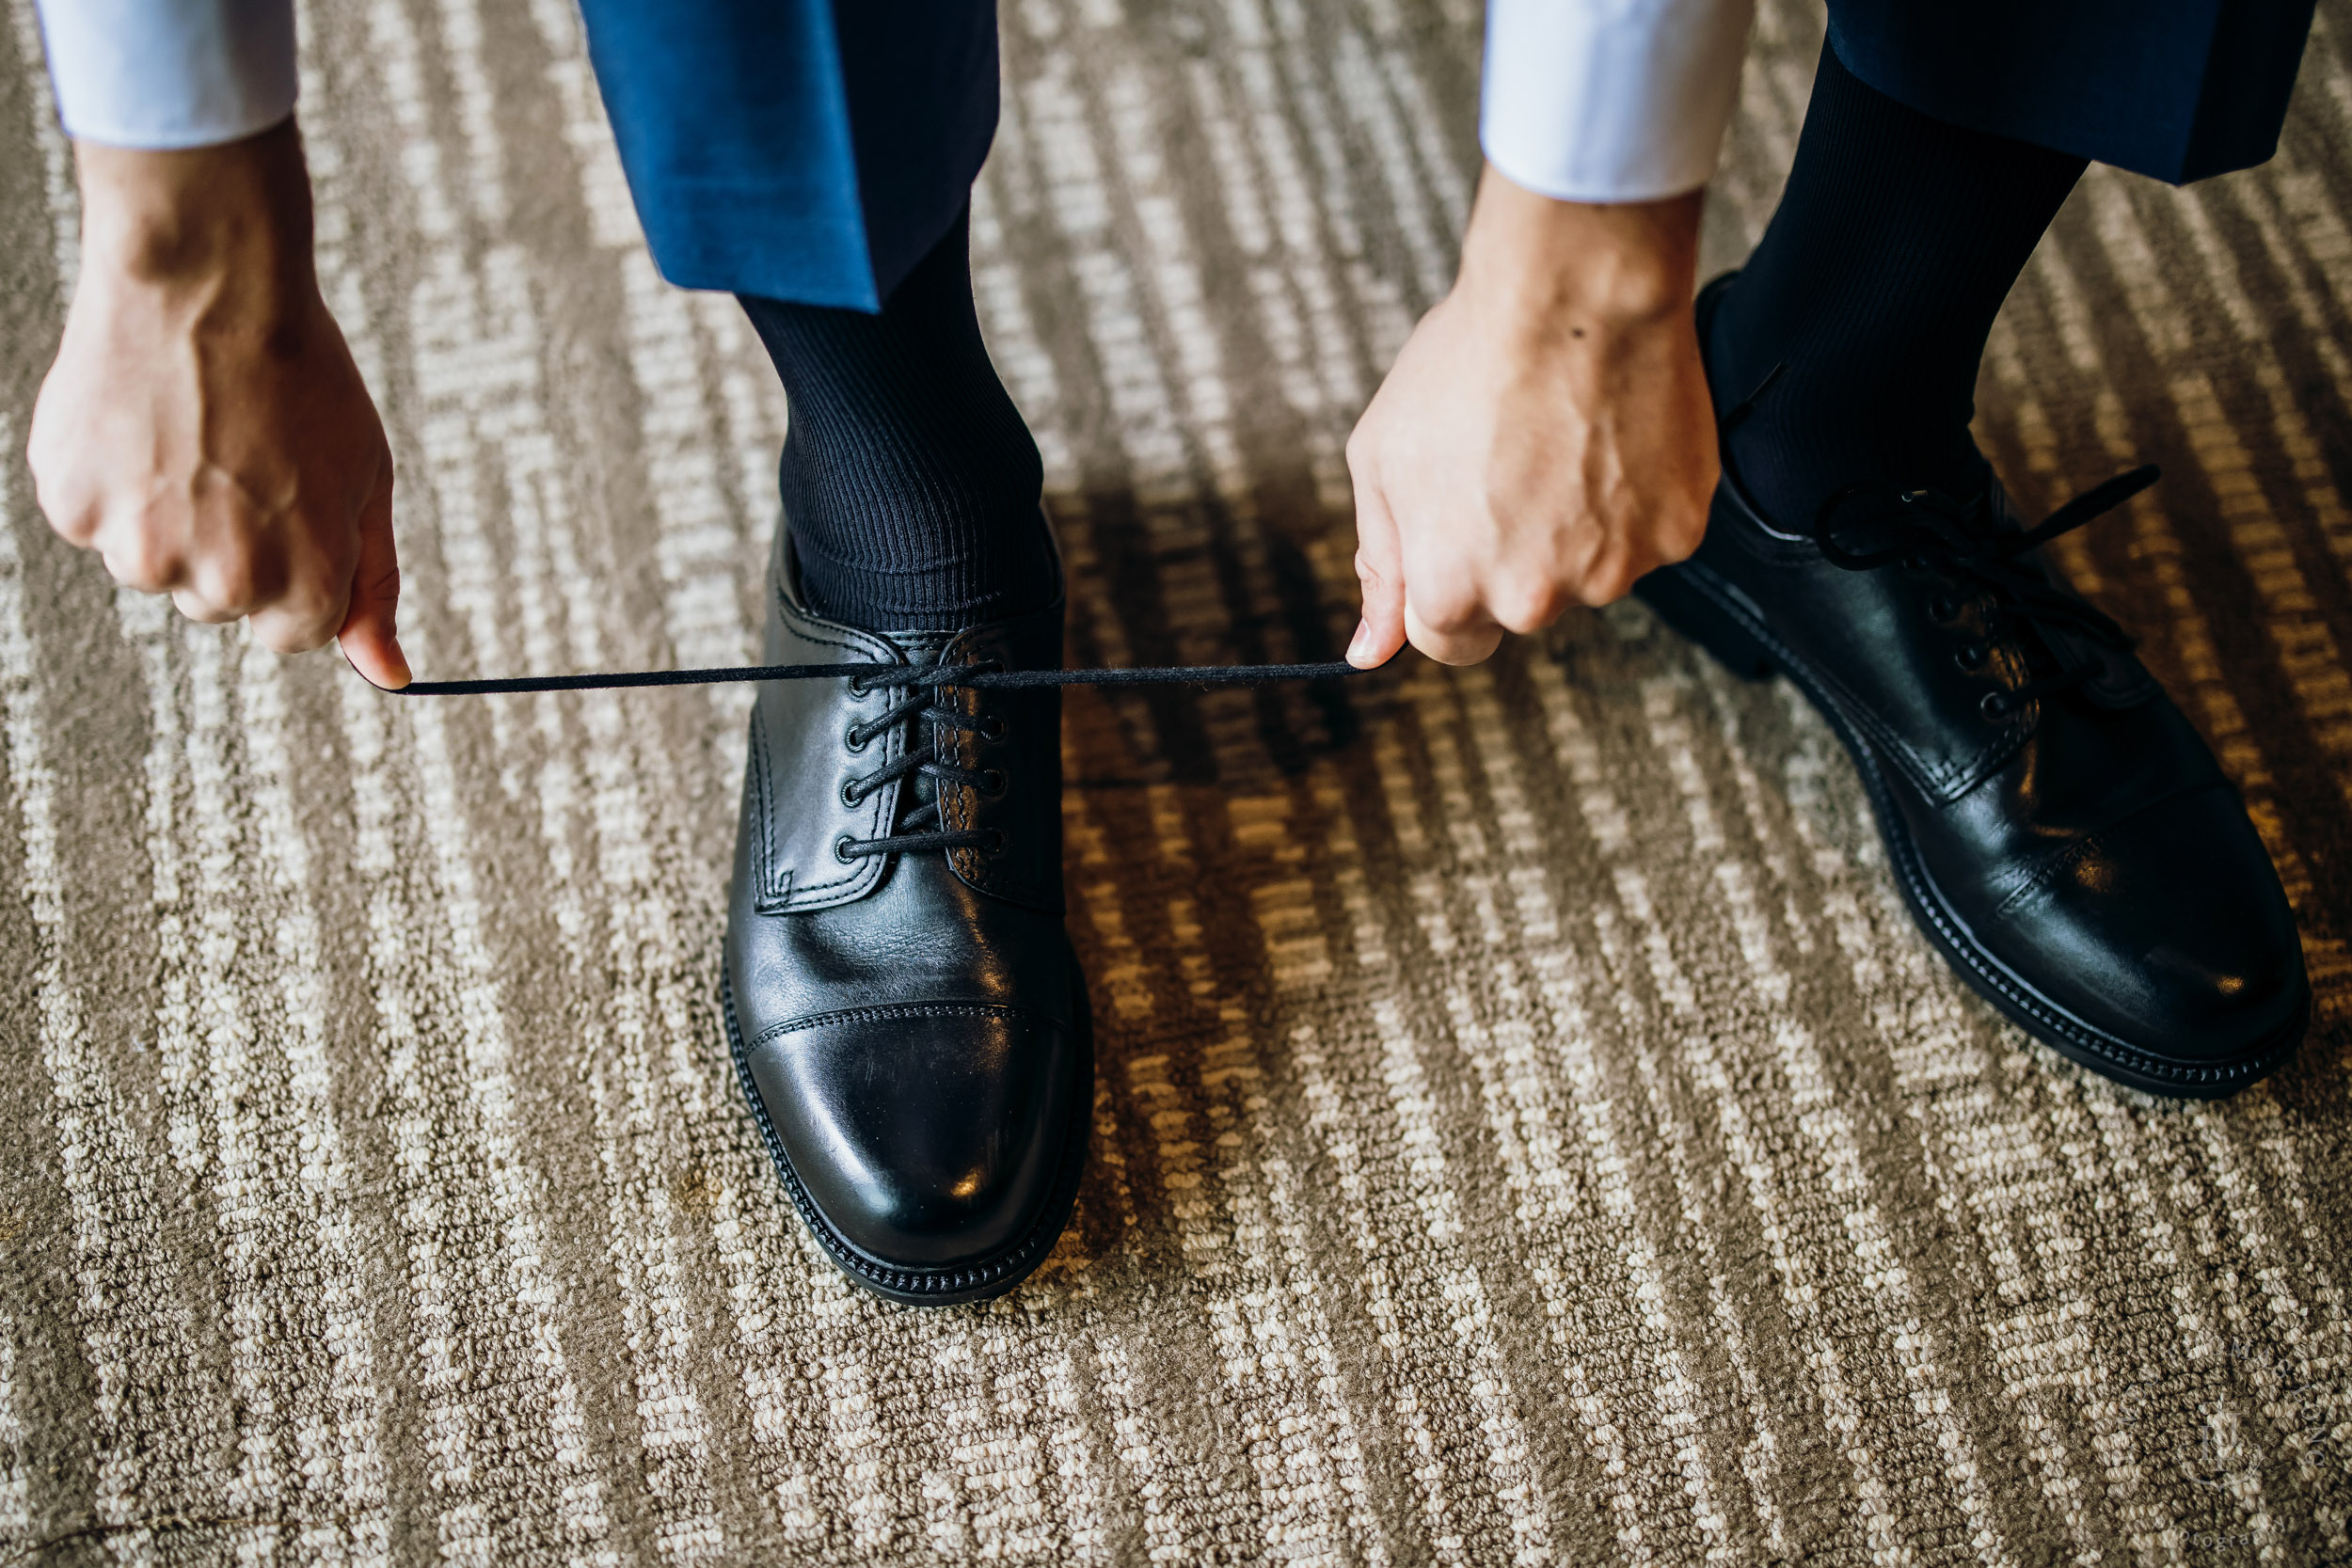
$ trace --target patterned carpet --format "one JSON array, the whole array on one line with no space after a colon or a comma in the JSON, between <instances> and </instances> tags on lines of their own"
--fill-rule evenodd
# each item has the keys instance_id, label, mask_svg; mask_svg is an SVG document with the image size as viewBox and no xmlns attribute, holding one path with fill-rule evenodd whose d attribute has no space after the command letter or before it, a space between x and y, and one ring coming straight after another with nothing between
<instances>
[{"instance_id":1,"label":"patterned carpet","mask_svg":"<svg viewBox=\"0 0 2352 1568\"><path fill-rule=\"evenodd\" d=\"M1483 666L1327 689L1071 698L1068 880L1101 1028L1096 1149L1073 1232L1035 1282L991 1308L906 1312L851 1292L800 1231L732 1084L714 998L746 701L735 690L406 704L375 697L326 655L284 661L127 596L45 531L18 453L74 266L75 201L22 0L0 35L0 1564L489 1562L2306 1562L2352 1560L2352 1166L2345 1075L2352 1010L2352 3L2326 5L2279 160L2185 194L2096 173L2071 204L1997 330L1981 399L1983 438L2034 506L2150 458L2167 482L2060 556L2129 626L2243 785L2299 911L2322 1004L2301 1060L2271 1084L2217 1107L2127 1095L2025 1041L1947 975L1900 911L1843 753L1786 687L1732 684L1637 607L1579 616ZM1463 0L1025 0L1005 6L1006 118L974 224L985 323L1041 442L1076 584L1072 658L1107 663L1327 657L1353 625L1343 436L1415 315L1445 287L1472 171L1477 7ZM306 100L326 284L384 406L403 467L404 632L422 674L731 662L751 655L783 403L732 303L666 290L642 249L567 0L316 0L306 16ZM1719 265L1758 232L1791 150L1820 32L1816 8L1767 6L1708 234Z\"/></svg>"}]
</instances>

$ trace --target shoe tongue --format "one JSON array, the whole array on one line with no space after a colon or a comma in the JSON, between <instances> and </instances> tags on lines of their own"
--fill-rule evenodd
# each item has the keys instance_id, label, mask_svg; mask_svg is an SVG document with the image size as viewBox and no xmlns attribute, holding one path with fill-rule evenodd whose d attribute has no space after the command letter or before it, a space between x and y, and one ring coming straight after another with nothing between
<instances>
[{"instance_id":1,"label":"shoe tongue","mask_svg":"<svg viewBox=\"0 0 2352 1568\"><path fill-rule=\"evenodd\" d=\"M919 630L884 633L888 640L898 646L909 664L920 667L937 664L946 649L959 634L951 631Z\"/></svg>"},{"instance_id":2,"label":"shoe tongue","mask_svg":"<svg viewBox=\"0 0 2352 1568\"><path fill-rule=\"evenodd\" d=\"M956 631L913 630L880 634L895 644L909 665L917 668L938 665L948 647L962 634ZM918 770L907 776L900 815L935 803L938 784L930 776ZM914 743L919 745L929 738L931 721L918 710L909 721L915 727Z\"/></svg>"},{"instance_id":3,"label":"shoe tongue","mask_svg":"<svg viewBox=\"0 0 2352 1568\"><path fill-rule=\"evenodd\" d=\"M2010 617L2008 634L2025 657L2030 677L2039 680L2088 666L2096 673L2080 691L2104 706L2119 708L2136 705L2153 689L2152 677L2128 650L2112 647L2103 641L2058 624L2017 616ZM2031 525L2017 510L2013 500L1996 477L1990 475L1974 513L1995 538L2025 532ZM2082 597L2038 548L2011 559L2011 565L2039 578L2052 592L2078 601Z\"/></svg>"},{"instance_id":4,"label":"shoe tongue","mask_svg":"<svg viewBox=\"0 0 2352 1568\"><path fill-rule=\"evenodd\" d=\"M2005 540L2026 532L2030 525L2019 513L2011 497L1988 467L1983 484L1966 511L1971 528L1988 541ZM2003 640L2011 642L2025 659L2030 680L2043 679L2063 673L2071 661L2049 635L2050 627L2025 616L2004 616ZM2055 580L2036 550L2009 559L2010 567L2050 584Z\"/></svg>"}]
</instances>

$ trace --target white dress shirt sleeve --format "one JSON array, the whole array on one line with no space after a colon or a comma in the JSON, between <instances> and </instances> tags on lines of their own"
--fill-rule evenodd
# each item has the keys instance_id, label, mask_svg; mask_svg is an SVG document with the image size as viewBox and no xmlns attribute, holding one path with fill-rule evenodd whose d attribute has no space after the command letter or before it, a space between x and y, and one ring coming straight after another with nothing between
<instances>
[{"instance_id":1,"label":"white dress shirt sleeve","mask_svg":"<svg viewBox=\"0 0 2352 1568\"><path fill-rule=\"evenodd\" d=\"M1711 177L1737 95L1754 0L1488 0L1480 137L1488 162L1516 184L1554 198L1594 202L1653 200L1695 190Z\"/></svg>"},{"instance_id":2,"label":"white dress shirt sleeve","mask_svg":"<svg viewBox=\"0 0 2352 1568\"><path fill-rule=\"evenodd\" d=\"M297 71L293 0L37 0L46 53L61 121L70 136L129 149L171 150L215 145L257 133L283 120L295 105Z\"/></svg>"}]
</instances>

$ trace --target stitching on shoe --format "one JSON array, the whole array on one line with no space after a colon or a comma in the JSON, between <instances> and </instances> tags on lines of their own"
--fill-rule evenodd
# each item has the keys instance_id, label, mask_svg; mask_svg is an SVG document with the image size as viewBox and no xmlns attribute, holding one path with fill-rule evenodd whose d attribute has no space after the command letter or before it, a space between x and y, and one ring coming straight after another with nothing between
<instances>
[{"instance_id":1,"label":"stitching on shoe","mask_svg":"<svg viewBox=\"0 0 2352 1568\"><path fill-rule=\"evenodd\" d=\"M773 873L780 849L772 830L772 799L763 799L762 834L768 847L762 869L763 880L771 891L760 903L762 914L778 915L807 911L807 905L801 900L820 900L844 889L857 890L861 881L870 887L882 874L880 859L869 859L827 880L801 881L797 868L788 868L780 885ZM804 614L784 598L779 588L776 596L791 626L791 635L818 646L871 657L876 651L850 639L803 628ZM866 825L870 837L884 826L886 812L895 806L900 781L896 781L873 793ZM895 731L880 737L884 747L879 761L885 764L894 760L904 737ZM757 723L758 710L755 705L754 719ZM764 768L765 750L759 753Z\"/></svg>"},{"instance_id":2,"label":"stitching on shoe","mask_svg":"<svg viewBox=\"0 0 2352 1568\"><path fill-rule=\"evenodd\" d=\"M883 1005L837 1010L788 1020L768 1027L749 1043L753 1050L787 1034L838 1023L878 1022L908 1018L956 1018L998 1017L1009 1019L1036 1019L1059 1027L1060 1022L1034 1009L990 1004L932 1003L929 1004Z\"/></svg>"},{"instance_id":3,"label":"stitching on shoe","mask_svg":"<svg viewBox=\"0 0 2352 1568\"><path fill-rule=\"evenodd\" d=\"M2217 781L2206 780L2185 784L2145 802L2046 858L1995 910L1995 917L2007 915L2030 895L2073 867L2093 849L2104 847L2109 836L2120 828L2156 808L2217 786Z\"/></svg>"},{"instance_id":4,"label":"stitching on shoe","mask_svg":"<svg viewBox=\"0 0 2352 1568\"><path fill-rule=\"evenodd\" d=\"M1961 763L1944 763L1919 750L1881 720L1867 702L1833 673L1823 671L1817 677L1871 735L1881 749L1907 756L1933 791L1956 799L1956 787L1972 779L1979 780L2006 760L2031 732L2039 716L2039 703L2022 705L1995 736ZM1756 526L1732 531L1733 546L1771 565L1794 561L1817 563L1824 560L1817 541L1779 533L1735 483L1729 489L1742 519ZM1678 568L1695 574L1715 575L1702 563L1692 560ZM1774 649L1786 651L1786 643L1768 638ZM1752 535L1760 532L1765 537L1762 550Z\"/></svg>"},{"instance_id":5,"label":"stitching on shoe","mask_svg":"<svg viewBox=\"0 0 2352 1568\"><path fill-rule=\"evenodd\" d=\"M1083 1172L1091 1122L1092 1053L1087 1050L1087 1084L1073 1100L1059 1168L1039 1220L1010 1251L978 1264L931 1271L895 1270L869 1263L837 1235L810 1198L787 1156L752 1076L732 998L731 979L723 957L721 965L721 996L723 1016L739 1080L773 1161L804 1224L842 1272L887 1295L946 1297L1002 1283L1008 1291L1037 1267L1066 1230Z\"/></svg>"},{"instance_id":6,"label":"stitching on shoe","mask_svg":"<svg viewBox=\"0 0 2352 1568\"><path fill-rule=\"evenodd\" d=\"M2090 1032L2029 994L1992 966L1989 957L1951 927L1917 857L1916 848L1885 793L1888 786L1866 747L1848 746L1849 753L1870 796L1881 833L1892 851L1889 857L1915 915L1947 954L2015 1008L2080 1051L2151 1080L2179 1086L2218 1086L2250 1082L2271 1072L2291 1053L2309 1025L2310 998L2288 1027L2249 1057L2219 1067L2191 1067L2167 1061ZM1778 658L1802 688L1812 678L1804 663L1765 626L1747 617L1695 573L1691 580Z\"/></svg>"},{"instance_id":7,"label":"stitching on shoe","mask_svg":"<svg viewBox=\"0 0 2352 1568\"><path fill-rule=\"evenodd\" d=\"M764 901L783 902L789 897L793 873L787 868L780 878L776 870L780 850L773 826L773 800L763 719L755 701L751 715L751 772L754 783L760 859L759 871Z\"/></svg>"}]
</instances>

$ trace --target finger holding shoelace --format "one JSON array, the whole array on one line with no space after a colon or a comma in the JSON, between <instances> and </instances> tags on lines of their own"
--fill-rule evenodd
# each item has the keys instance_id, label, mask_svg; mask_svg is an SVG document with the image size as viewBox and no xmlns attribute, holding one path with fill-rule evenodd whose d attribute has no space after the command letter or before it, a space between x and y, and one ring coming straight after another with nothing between
<instances>
[{"instance_id":1,"label":"finger holding shoelace","mask_svg":"<svg viewBox=\"0 0 2352 1568\"><path fill-rule=\"evenodd\" d=\"M1360 666L1378 662L1406 641L1442 662L1471 663L1491 654L1504 631L1537 631L1573 606L1612 603L1650 569L1687 557L1702 537L1717 470L1712 413L1690 306L1699 206L1697 194L1657 202L1600 205L1558 201L1523 190L1489 168L1480 189L1455 287L1419 324L1347 444L1357 499L1363 621L1348 657Z\"/></svg>"},{"instance_id":2,"label":"finger holding shoelace","mask_svg":"<svg viewBox=\"0 0 2352 1568\"><path fill-rule=\"evenodd\" d=\"M1434 570L1422 578L1421 603L1415 603L1408 589L1399 531L1378 484L1359 476L1356 483L1359 546L1355 561L1361 594L1362 619L1347 651L1350 661L1368 669L1389 658L1408 643L1444 663L1471 664L1487 657L1499 644L1503 629L1480 610L1476 594L1462 588L1439 597L1433 588ZM1432 609L1432 600L1443 603L1444 610Z\"/></svg>"}]
</instances>

